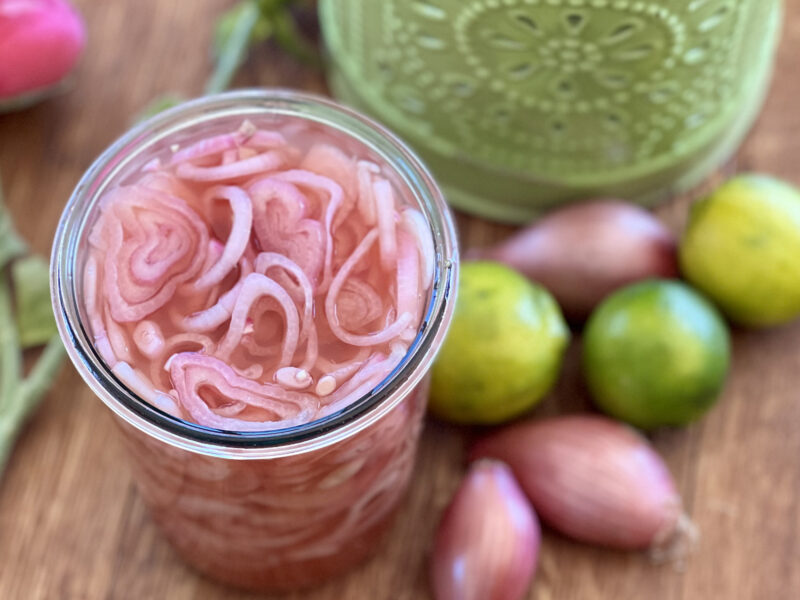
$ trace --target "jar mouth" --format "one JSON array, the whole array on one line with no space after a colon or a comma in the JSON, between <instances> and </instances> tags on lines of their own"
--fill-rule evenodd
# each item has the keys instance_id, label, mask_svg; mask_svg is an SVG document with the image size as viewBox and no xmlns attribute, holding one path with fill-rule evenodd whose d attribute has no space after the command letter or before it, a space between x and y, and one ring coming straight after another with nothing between
<instances>
[{"instance_id":1,"label":"jar mouth","mask_svg":"<svg viewBox=\"0 0 800 600\"><path fill-rule=\"evenodd\" d=\"M148 434L172 445L202 453L216 455L232 450L283 448L287 446L316 447L347 437L381 417L410 393L423 377L444 337L452 315L458 270L458 252L453 221L441 191L422 162L403 142L382 126L354 111L326 98L290 90L243 90L205 97L182 104L140 123L118 139L99 156L79 182L66 205L56 232L51 259L51 295L59 331L73 363L90 388L121 418ZM111 371L94 346L93 338L82 315L80 245L87 235L89 221L103 193L115 179L151 146L181 131L220 119L240 116L285 116L313 121L354 139L379 156L413 197L430 225L434 242L435 259L434 280L418 333L400 364L373 390L339 411L317 420L288 428L257 432L242 432L213 429L177 418L157 408L138 396Z\"/></svg>"}]
</instances>

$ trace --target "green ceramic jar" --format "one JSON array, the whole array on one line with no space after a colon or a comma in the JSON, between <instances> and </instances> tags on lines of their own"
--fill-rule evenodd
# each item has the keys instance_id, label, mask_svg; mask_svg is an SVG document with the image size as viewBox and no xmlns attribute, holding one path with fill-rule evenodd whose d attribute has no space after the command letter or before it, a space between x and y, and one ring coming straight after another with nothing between
<instances>
[{"instance_id":1,"label":"green ceramic jar","mask_svg":"<svg viewBox=\"0 0 800 600\"><path fill-rule=\"evenodd\" d=\"M589 196L612 195L650 204L697 183L735 150L757 114L767 89L780 23L780 0L319 0L323 31L331 60L330 83L337 97L375 116L410 142L434 171L454 206L494 219L516 222L528 220L545 208Z\"/></svg>"}]
</instances>

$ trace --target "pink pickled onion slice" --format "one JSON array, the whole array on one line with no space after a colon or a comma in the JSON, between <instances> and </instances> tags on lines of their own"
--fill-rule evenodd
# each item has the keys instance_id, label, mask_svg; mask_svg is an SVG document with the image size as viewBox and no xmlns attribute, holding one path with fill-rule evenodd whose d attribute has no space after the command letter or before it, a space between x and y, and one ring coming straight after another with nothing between
<instances>
[{"instance_id":1,"label":"pink pickled onion slice","mask_svg":"<svg viewBox=\"0 0 800 600\"><path fill-rule=\"evenodd\" d=\"M396 273L396 305L398 314L408 313L412 315L411 322L415 324L419 322L420 316L420 305L422 300L420 288L419 262L417 248L410 234L400 230L398 237L398 255ZM416 331L409 327L403 334L402 339L409 341L416 335Z\"/></svg>"},{"instance_id":2,"label":"pink pickled onion slice","mask_svg":"<svg viewBox=\"0 0 800 600\"><path fill-rule=\"evenodd\" d=\"M304 170L291 170L278 174L276 178L283 181L287 181L295 185L309 187L326 192L328 196L328 201L325 211L324 225L325 245L323 268L323 277L320 287L321 291L326 290L332 278L332 269L331 265L333 252L332 235L332 222L343 201L343 194L341 186L331 179Z\"/></svg>"},{"instance_id":3,"label":"pink pickled onion slice","mask_svg":"<svg viewBox=\"0 0 800 600\"><path fill-rule=\"evenodd\" d=\"M240 266L241 273L240 278L234 286L220 297L215 304L201 311L197 312L185 317L180 321L179 325L190 332L206 332L211 331L217 328L230 318L237 297L243 284L244 280L252 271L249 261L242 259Z\"/></svg>"},{"instance_id":4,"label":"pink pickled onion slice","mask_svg":"<svg viewBox=\"0 0 800 600\"><path fill-rule=\"evenodd\" d=\"M176 173L180 178L197 182L221 182L233 180L258 173L273 171L286 163L281 154L275 151L268 151L246 159L237 161L230 164L204 167L185 162L180 164L176 169Z\"/></svg>"},{"instance_id":5,"label":"pink pickled onion slice","mask_svg":"<svg viewBox=\"0 0 800 600\"><path fill-rule=\"evenodd\" d=\"M126 333L122 326L112 318L107 304L105 310L105 328L108 340L114 355L118 361L132 362L133 360L130 350Z\"/></svg>"},{"instance_id":6,"label":"pink pickled onion slice","mask_svg":"<svg viewBox=\"0 0 800 600\"><path fill-rule=\"evenodd\" d=\"M406 348L401 344L393 344L390 355L380 360L371 360L364 364L358 372L335 392L325 399L326 403L319 411L318 418L327 416L345 408L374 389L400 364L406 353Z\"/></svg>"},{"instance_id":7,"label":"pink pickled onion slice","mask_svg":"<svg viewBox=\"0 0 800 600\"><path fill-rule=\"evenodd\" d=\"M255 259L255 271L264 275L273 267L279 267L295 278L303 293L304 299L300 341L307 340L306 357L301 366L304 370L310 370L316 361L318 353L318 345L316 328L313 322L314 298L313 288L304 271L295 263L286 257L276 253L262 253Z\"/></svg>"},{"instance_id":8,"label":"pink pickled onion slice","mask_svg":"<svg viewBox=\"0 0 800 600\"><path fill-rule=\"evenodd\" d=\"M344 284L337 299L336 309L340 324L346 329L352 331L360 330L380 317L383 313L383 304L379 295L369 284L351 276Z\"/></svg>"},{"instance_id":9,"label":"pink pickled onion slice","mask_svg":"<svg viewBox=\"0 0 800 600\"><path fill-rule=\"evenodd\" d=\"M324 264L324 234L322 225L318 222L306 218L307 204L305 197L296 186L288 182L271 177L260 179L249 187L254 209L254 223L253 227L262 250L275 252L284 254L303 269L310 282L315 285Z\"/></svg>"},{"instance_id":10,"label":"pink pickled onion slice","mask_svg":"<svg viewBox=\"0 0 800 600\"><path fill-rule=\"evenodd\" d=\"M407 208L402 211L402 224L406 231L413 235L416 242L417 249L421 257L421 274L422 278L421 282L423 290L428 290L432 282L434 274L435 254L434 246L429 227L423 215L417 209Z\"/></svg>"},{"instance_id":11,"label":"pink pickled onion slice","mask_svg":"<svg viewBox=\"0 0 800 600\"><path fill-rule=\"evenodd\" d=\"M397 251L394 197L390 183L384 179L380 179L373 184L379 234L380 261L384 271L390 272L395 268Z\"/></svg>"},{"instance_id":12,"label":"pink pickled onion slice","mask_svg":"<svg viewBox=\"0 0 800 600\"><path fill-rule=\"evenodd\" d=\"M239 147L241 140L239 135L227 133L206 138L174 153L170 161L170 165L178 165L182 163L216 155L220 155L229 150L235 149Z\"/></svg>"},{"instance_id":13,"label":"pink pickled onion slice","mask_svg":"<svg viewBox=\"0 0 800 600\"><path fill-rule=\"evenodd\" d=\"M203 264L208 243L208 231L201 219L181 199L153 191L125 187L113 191L114 200L95 225L92 232L92 239L105 254L104 273L105 292L114 319L119 322L131 322L140 320L165 305L172 297L179 285L195 277Z\"/></svg>"},{"instance_id":14,"label":"pink pickled onion slice","mask_svg":"<svg viewBox=\"0 0 800 600\"><path fill-rule=\"evenodd\" d=\"M233 215L233 225L221 256L216 264L201 275L194 283L195 289L199 290L207 288L219 282L234 268L241 258L249 242L253 218L252 204L250 198L241 188L230 186L220 186L210 190L206 196L207 201L222 198L229 202Z\"/></svg>"},{"instance_id":15,"label":"pink pickled onion slice","mask_svg":"<svg viewBox=\"0 0 800 600\"><path fill-rule=\"evenodd\" d=\"M354 160L335 147L324 143L319 143L312 146L299 166L303 170L310 171L328 178L338 183L343 192L343 198L342 205L333 222L332 226L334 230L346 219L355 206L358 192L358 184Z\"/></svg>"},{"instance_id":16,"label":"pink pickled onion slice","mask_svg":"<svg viewBox=\"0 0 800 600\"><path fill-rule=\"evenodd\" d=\"M148 402L161 410L178 418L182 418L182 412L172 397L162 392L157 391L138 370L133 369L127 362L119 362L112 367L112 372L126 385L136 394Z\"/></svg>"},{"instance_id":17,"label":"pink pickled onion slice","mask_svg":"<svg viewBox=\"0 0 800 600\"><path fill-rule=\"evenodd\" d=\"M245 146L254 148L260 150L282 148L287 145L286 138L278 132L258 129L254 131L244 143Z\"/></svg>"},{"instance_id":18,"label":"pink pickled onion slice","mask_svg":"<svg viewBox=\"0 0 800 600\"><path fill-rule=\"evenodd\" d=\"M285 320L285 330L280 361L280 365L289 365L295 352L299 335L299 317L295 306L286 291L272 280L265 276L258 273L252 273L246 277L235 302L228 331L217 349L217 355L222 358L228 358L241 340L246 324L248 314L254 303L262 297L272 297L278 302L283 312Z\"/></svg>"},{"instance_id":19,"label":"pink pickled onion slice","mask_svg":"<svg viewBox=\"0 0 800 600\"><path fill-rule=\"evenodd\" d=\"M376 164L366 161L358 161L357 166L358 198L357 206L363 220L366 225L371 227L377 224L377 220L375 204L375 199L372 176L380 173L380 169Z\"/></svg>"},{"instance_id":20,"label":"pink pickled onion slice","mask_svg":"<svg viewBox=\"0 0 800 600\"><path fill-rule=\"evenodd\" d=\"M96 349L106 363L113 366L117 361L109 341L103 319L104 309L98 305L99 277L97 261L94 256L90 256L85 264L83 282L84 306L89 319L89 326L94 339Z\"/></svg>"},{"instance_id":21,"label":"pink pickled onion slice","mask_svg":"<svg viewBox=\"0 0 800 600\"><path fill-rule=\"evenodd\" d=\"M276 385L261 384L239 376L224 362L213 357L189 353L181 353L173 356L170 361L170 377L182 406L198 424L223 430L258 431L290 427L310 420L317 410L318 402L312 395L288 391ZM232 419L215 413L198 393L205 387L211 388L232 403L240 402L252 408L257 408L265 420L253 421L241 419Z\"/></svg>"},{"instance_id":22,"label":"pink pickled onion slice","mask_svg":"<svg viewBox=\"0 0 800 600\"><path fill-rule=\"evenodd\" d=\"M394 323L388 326L382 331L364 335L358 335L346 332L340 324L336 308L337 298L353 267L368 251L378 237L378 231L373 229L365 237L337 274L332 282L325 301L325 311L329 326L334 335L348 344L359 346L375 345L384 343L394 338L407 326L411 323L412 316L408 313L401 314Z\"/></svg>"},{"instance_id":23,"label":"pink pickled onion slice","mask_svg":"<svg viewBox=\"0 0 800 600\"><path fill-rule=\"evenodd\" d=\"M137 347L142 354L151 359L157 358L163 353L165 346L165 340L161 329L157 323L149 320L143 320L136 325L132 334L132 338Z\"/></svg>"}]
</instances>

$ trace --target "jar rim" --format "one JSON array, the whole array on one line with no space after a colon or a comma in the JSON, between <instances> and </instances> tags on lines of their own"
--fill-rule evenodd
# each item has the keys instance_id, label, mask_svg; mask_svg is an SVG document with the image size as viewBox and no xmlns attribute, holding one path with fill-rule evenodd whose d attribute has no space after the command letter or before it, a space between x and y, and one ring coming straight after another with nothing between
<instances>
[{"instance_id":1,"label":"jar rim","mask_svg":"<svg viewBox=\"0 0 800 600\"><path fill-rule=\"evenodd\" d=\"M383 126L353 110L321 96L285 89L249 89L202 97L181 104L141 122L122 135L95 160L78 183L64 209L55 235L51 258L51 295L59 331L75 368L98 397L122 419L151 436L174 446L202 454L235 458L265 458L303 452L323 447L352 435L381 418L412 391L426 373L452 318L458 270L458 249L454 222L441 192L427 168L408 146ZM285 116L313 121L354 139L379 156L411 193L430 225L433 236L435 260L434 279L420 329L400 364L373 390L337 412L317 420L288 428L257 432L240 432L214 429L179 419L151 405L119 380L95 349L91 334L81 318L79 244L85 238L88 219L104 190L132 160L154 143L182 131L223 117L248 116Z\"/></svg>"}]
</instances>

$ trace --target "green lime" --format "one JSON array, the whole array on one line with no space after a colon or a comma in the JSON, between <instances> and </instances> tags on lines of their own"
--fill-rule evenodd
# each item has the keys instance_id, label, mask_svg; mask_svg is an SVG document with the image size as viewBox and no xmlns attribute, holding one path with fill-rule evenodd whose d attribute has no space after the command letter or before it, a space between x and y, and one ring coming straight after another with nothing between
<instances>
[{"instance_id":1,"label":"green lime","mask_svg":"<svg viewBox=\"0 0 800 600\"><path fill-rule=\"evenodd\" d=\"M700 295L682 283L666 280L649 280L624 288L608 297L591 316L584 333L583 364L588 386L598 407L610 415L639 427L647 429L665 425L683 425L697 419L715 402L724 384L730 361L730 345L727 327L717 310Z\"/></svg>"},{"instance_id":2,"label":"green lime","mask_svg":"<svg viewBox=\"0 0 800 600\"><path fill-rule=\"evenodd\" d=\"M462 264L457 302L450 329L432 370L431 411L442 419L459 423L492 424L502 422L517 416L531 408L540 401L556 381L569 338L569 331L559 308L552 296L542 287L532 283L516 271L498 263L482 261Z\"/></svg>"},{"instance_id":3,"label":"green lime","mask_svg":"<svg viewBox=\"0 0 800 600\"><path fill-rule=\"evenodd\" d=\"M787 322L800 315L800 192L786 183L764 175L742 175L731 179L693 207L688 227L680 246L680 261L684 276L718 305L733 321L750 326L769 326Z\"/></svg>"}]
</instances>

